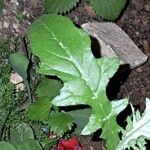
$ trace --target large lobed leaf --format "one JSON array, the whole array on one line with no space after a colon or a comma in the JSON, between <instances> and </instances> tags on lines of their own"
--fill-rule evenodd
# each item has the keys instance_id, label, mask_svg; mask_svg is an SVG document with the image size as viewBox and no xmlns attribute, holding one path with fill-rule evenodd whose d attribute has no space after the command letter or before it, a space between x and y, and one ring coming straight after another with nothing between
<instances>
[{"instance_id":1,"label":"large lobed leaf","mask_svg":"<svg viewBox=\"0 0 150 150\"><path fill-rule=\"evenodd\" d=\"M60 92L60 95L54 98L53 103L54 105L61 106L80 105L78 104L89 105L92 109L92 113L88 123L83 130L81 134L90 134L96 131L97 129L102 128L104 132L109 134L109 136L103 136L104 138L107 137L107 141L109 141L107 147L112 147L109 149L114 149L119 141L118 133L120 129L115 120L117 114L122 110L114 111L114 104L108 101L106 94L106 87L110 79L118 69L120 63L118 59L116 58L111 59L106 57L99 59L94 58L91 51L90 39L88 35L83 31L81 29L75 28L74 24L68 19L64 17L52 14L50 15L43 15L40 19L33 23L29 33L30 43L33 53L39 57L40 61L39 72L46 75L55 75L62 79L64 83L64 85ZM122 109L127 105L127 101L123 100L120 104ZM111 142L112 140L116 141L115 144ZM110 131L113 131L110 135ZM112 120L114 120L112 124Z\"/></svg>"},{"instance_id":2,"label":"large lobed leaf","mask_svg":"<svg viewBox=\"0 0 150 150\"><path fill-rule=\"evenodd\" d=\"M119 15L121 11L124 7L126 3L126 0L89 0L94 9L98 15L102 17L103 19L112 20L112 21L116 19Z\"/></svg>"},{"instance_id":3,"label":"large lobed leaf","mask_svg":"<svg viewBox=\"0 0 150 150\"><path fill-rule=\"evenodd\" d=\"M144 113L142 117L139 112L140 111L136 111L136 113L133 107L132 108L132 117L128 117L127 122L127 126L125 130L121 130L123 131L123 135L122 139L117 147L117 149L115 150L120 150L131 147L136 150L141 149L145 150L145 143L146 145L145 139L150 139L150 114L150 99L147 98L146 101L146 108Z\"/></svg>"},{"instance_id":4,"label":"large lobed leaf","mask_svg":"<svg viewBox=\"0 0 150 150\"><path fill-rule=\"evenodd\" d=\"M76 7L76 4L80 1L78 0L44 0L44 5L46 12L53 13L64 13L68 11L74 7L75 5Z\"/></svg>"}]
</instances>

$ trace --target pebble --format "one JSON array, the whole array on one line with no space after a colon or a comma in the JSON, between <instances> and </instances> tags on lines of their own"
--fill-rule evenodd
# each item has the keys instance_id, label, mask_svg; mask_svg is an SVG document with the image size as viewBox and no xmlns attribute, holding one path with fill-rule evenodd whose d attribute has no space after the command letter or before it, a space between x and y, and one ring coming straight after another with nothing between
<instances>
[{"instance_id":1,"label":"pebble","mask_svg":"<svg viewBox=\"0 0 150 150\"><path fill-rule=\"evenodd\" d=\"M4 28L8 28L9 27L9 23L5 21L4 20L3 26Z\"/></svg>"},{"instance_id":2,"label":"pebble","mask_svg":"<svg viewBox=\"0 0 150 150\"><path fill-rule=\"evenodd\" d=\"M16 0L11 0L10 3L15 3L13 4L19 5L18 1Z\"/></svg>"},{"instance_id":3,"label":"pebble","mask_svg":"<svg viewBox=\"0 0 150 150\"><path fill-rule=\"evenodd\" d=\"M19 24L13 23L13 27L18 33L19 29L18 31Z\"/></svg>"},{"instance_id":4,"label":"pebble","mask_svg":"<svg viewBox=\"0 0 150 150\"><path fill-rule=\"evenodd\" d=\"M144 9L145 7L145 10L149 12L150 10L150 2L149 4L145 4Z\"/></svg>"},{"instance_id":5,"label":"pebble","mask_svg":"<svg viewBox=\"0 0 150 150\"><path fill-rule=\"evenodd\" d=\"M3 25L2 27L2 22L0 22L0 29L2 29Z\"/></svg>"}]
</instances>

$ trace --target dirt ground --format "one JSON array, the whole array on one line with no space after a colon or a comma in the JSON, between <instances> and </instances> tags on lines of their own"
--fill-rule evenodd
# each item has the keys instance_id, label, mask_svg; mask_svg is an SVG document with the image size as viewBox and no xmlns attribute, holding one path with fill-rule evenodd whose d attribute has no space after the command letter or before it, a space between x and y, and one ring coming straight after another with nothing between
<instances>
[{"instance_id":1,"label":"dirt ground","mask_svg":"<svg viewBox=\"0 0 150 150\"><path fill-rule=\"evenodd\" d=\"M5 5L4 9L0 13L0 39L11 39L12 43L11 48L19 49L19 51L25 51L22 45L22 41L19 41L19 44L16 44L16 40L20 37L27 37L27 30L31 23L42 14L43 9L41 0L35 0L37 1L29 0L4 0ZM130 0L130 1L122 15L116 22L130 37L144 53L150 56L150 0ZM144 105L146 97L150 98L150 59L145 64L133 70L124 70L117 79L113 81L113 90L110 94L109 97L112 99L128 97L133 104L138 106L142 110L144 109L145 105ZM104 21L101 19L97 18L95 14L89 6L83 2L78 5L78 8L76 8L71 12L67 14L76 24L80 25L83 23L96 20L97 21ZM89 140L89 137L85 138L81 136L80 140L85 150L104 150L105 145L103 141L96 142Z\"/></svg>"}]
</instances>

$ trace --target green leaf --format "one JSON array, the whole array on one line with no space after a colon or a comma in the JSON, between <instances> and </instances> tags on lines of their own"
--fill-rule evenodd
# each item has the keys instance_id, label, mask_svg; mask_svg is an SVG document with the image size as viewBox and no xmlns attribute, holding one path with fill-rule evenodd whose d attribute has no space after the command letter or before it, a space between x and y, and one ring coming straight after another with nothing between
<instances>
[{"instance_id":1,"label":"green leaf","mask_svg":"<svg viewBox=\"0 0 150 150\"><path fill-rule=\"evenodd\" d=\"M73 124L73 122L72 124L73 120L72 116L69 115L65 113L53 113L55 114L51 114L47 122L52 132L54 132L54 133L58 135L56 136L61 136L66 132L69 130L71 130L71 128Z\"/></svg>"},{"instance_id":2,"label":"green leaf","mask_svg":"<svg viewBox=\"0 0 150 150\"><path fill-rule=\"evenodd\" d=\"M150 114L150 99L147 98L146 101L146 108L142 116L140 115L139 111L135 111L131 104L132 110L132 116L130 117L128 117L127 122L128 123L126 129L127 130L123 130L123 134L122 139L117 147L117 149L115 150L120 150L130 146L135 149L135 146L137 149L137 146L142 148L144 147L142 143L144 143L145 144L144 140L149 139L150 139ZM142 139L142 142L141 141Z\"/></svg>"},{"instance_id":3,"label":"green leaf","mask_svg":"<svg viewBox=\"0 0 150 150\"><path fill-rule=\"evenodd\" d=\"M58 95L59 94L59 90L62 88L63 84L62 85L61 81L56 80L52 79L43 79L39 84L36 89L37 98L38 97L50 97L48 98L52 99Z\"/></svg>"},{"instance_id":4,"label":"green leaf","mask_svg":"<svg viewBox=\"0 0 150 150\"><path fill-rule=\"evenodd\" d=\"M126 2L126 0L90 0L90 2L97 14L103 18L103 19L112 20L112 21L116 19L119 15L121 11L125 6Z\"/></svg>"},{"instance_id":5,"label":"green leaf","mask_svg":"<svg viewBox=\"0 0 150 150\"><path fill-rule=\"evenodd\" d=\"M111 102L113 110L115 113L116 114L118 114L127 107L128 103L129 100L127 99L120 99L122 100L117 101L119 100L113 101Z\"/></svg>"},{"instance_id":6,"label":"green leaf","mask_svg":"<svg viewBox=\"0 0 150 150\"><path fill-rule=\"evenodd\" d=\"M9 59L12 66L13 70L19 74L24 80L27 80L28 76L27 71L29 63L29 60L23 55L19 53L14 53L10 54L10 55Z\"/></svg>"},{"instance_id":7,"label":"green leaf","mask_svg":"<svg viewBox=\"0 0 150 150\"><path fill-rule=\"evenodd\" d=\"M13 145L9 143L4 141L0 141L0 149L3 150L16 150L16 149Z\"/></svg>"},{"instance_id":8,"label":"green leaf","mask_svg":"<svg viewBox=\"0 0 150 150\"><path fill-rule=\"evenodd\" d=\"M32 128L27 124L23 123L20 124L15 128L11 130L10 138L10 142L15 146L19 144L20 142L30 139L34 139L34 136Z\"/></svg>"},{"instance_id":9,"label":"green leaf","mask_svg":"<svg viewBox=\"0 0 150 150\"><path fill-rule=\"evenodd\" d=\"M40 121L45 121L48 117L50 113L51 107L52 107L51 100L50 101L49 97L42 97L38 99L37 100L37 101L31 104L30 105L29 107L26 116L27 114L27 117L33 120Z\"/></svg>"},{"instance_id":10,"label":"green leaf","mask_svg":"<svg viewBox=\"0 0 150 150\"><path fill-rule=\"evenodd\" d=\"M106 91L106 87L110 79L118 69L120 62L118 58L111 58L104 57L100 59L95 59L91 51L91 45L90 38L87 33L75 27L71 21L65 17L60 16L52 14L49 15L43 15L40 19L33 23L29 33L30 41L31 48L33 53L39 57L40 61L39 72L46 75L55 75L62 79L64 83L63 87L60 91L60 95L54 98L53 104L59 106L82 105L89 105L92 109L92 113L88 123L85 127L82 132L83 135L91 134L100 128L101 128L106 132L110 132L110 130L114 130L113 134L107 139L108 143L113 144L111 141L115 140L118 142L119 138L118 133L120 129L115 120L111 125L111 121L118 115L113 109L111 102L107 100ZM112 149L116 147L114 144ZM112 147L108 144L107 147Z\"/></svg>"},{"instance_id":11,"label":"green leaf","mask_svg":"<svg viewBox=\"0 0 150 150\"><path fill-rule=\"evenodd\" d=\"M76 6L76 4L80 1L78 0L44 0L44 7L46 11L46 12L53 13L65 13L71 9L75 6Z\"/></svg>"},{"instance_id":12,"label":"green leaf","mask_svg":"<svg viewBox=\"0 0 150 150\"><path fill-rule=\"evenodd\" d=\"M67 114L71 115L73 117L74 121L74 122L77 126L77 127L74 132L76 134L81 134L81 133L83 129L86 125L88 123L91 112L91 109L87 108L85 109L83 109L75 110L67 112Z\"/></svg>"},{"instance_id":13,"label":"green leaf","mask_svg":"<svg viewBox=\"0 0 150 150\"><path fill-rule=\"evenodd\" d=\"M43 148L44 146L44 150L48 150L53 147L53 146L57 144L57 138L54 138L50 139L52 138L48 138L46 139L45 139L41 142L42 146Z\"/></svg>"},{"instance_id":14,"label":"green leaf","mask_svg":"<svg viewBox=\"0 0 150 150\"><path fill-rule=\"evenodd\" d=\"M23 141L19 143L18 144L16 147L17 150L32 150L30 149L35 150L42 150L42 148L38 142L36 140L32 139L28 139L28 140Z\"/></svg>"}]
</instances>

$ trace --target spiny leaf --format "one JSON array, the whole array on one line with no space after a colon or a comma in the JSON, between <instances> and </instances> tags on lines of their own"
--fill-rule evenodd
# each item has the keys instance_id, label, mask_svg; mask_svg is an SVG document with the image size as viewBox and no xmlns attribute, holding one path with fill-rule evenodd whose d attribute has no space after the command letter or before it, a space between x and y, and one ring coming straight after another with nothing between
<instances>
[{"instance_id":1,"label":"spiny leaf","mask_svg":"<svg viewBox=\"0 0 150 150\"><path fill-rule=\"evenodd\" d=\"M117 149L115 150L118 150L123 149L127 147L132 146L132 148L137 147L137 145L142 147L141 142L140 143L139 139L143 141L143 137L145 139L150 139L150 129L149 131L150 125L150 99L147 98L146 101L146 108L142 117L139 112L140 111L136 111L136 113L133 107L132 108L132 113L133 111L132 115L134 116L128 117L127 122L128 123L126 128L127 129L123 131L123 134L122 139L117 147ZM142 137L142 139L139 138Z\"/></svg>"},{"instance_id":2,"label":"spiny leaf","mask_svg":"<svg viewBox=\"0 0 150 150\"><path fill-rule=\"evenodd\" d=\"M92 109L92 113L88 123L83 130L81 134L90 134L94 132L100 128L102 128L106 131L114 130L114 133L107 140L115 140L118 142L119 138L118 136L118 132L120 128L115 121L111 124L111 120L117 116L117 112L114 111L111 102L107 100L106 91L106 87L110 79L118 69L120 63L119 59L115 58L111 59L106 57L99 59L95 59L91 51L90 38L85 32L80 29L76 28L70 20L65 17L60 16L52 14L50 15L43 15L40 19L33 23L29 33L30 43L33 53L39 57L40 61L39 72L46 75L55 75L64 81L64 85L60 92L60 95L54 98L53 104L59 106L82 105L89 105ZM112 142L107 142L111 144L107 146L114 150L117 145L112 146Z\"/></svg>"},{"instance_id":3,"label":"spiny leaf","mask_svg":"<svg viewBox=\"0 0 150 150\"><path fill-rule=\"evenodd\" d=\"M116 19L119 15L121 11L124 7L126 3L126 0L90 0L90 2L97 14L103 18L103 19L112 20L112 21Z\"/></svg>"},{"instance_id":4,"label":"spiny leaf","mask_svg":"<svg viewBox=\"0 0 150 150\"><path fill-rule=\"evenodd\" d=\"M39 84L36 89L37 98L38 97L44 97L46 96L50 98L51 99L52 99L58 95L59 94L59 90L62 88L63 84L62 85L61 81L56 80L52 79L43 79Z\"/></svg>"},{"instance_id":5,"label":"spiny leaf","mask_svg":"<svg viewBox=\"0 0 150 150\"><path fill-rule=\"evenodd\" d=\"M19 53L13 53L11 54L10 55L10 59L9 57L10 61L10 62L14 71L18 73L24 80L27 80L28 74L27 76L27 71L29 63L29 60L23 55Z\"/></svg>"},{"instance_id":6,"label":"spiny leaf","mask_svg":"<svg viewBox=\"0 0 150 150\"><path fill-rule=\"evenodd\" d=\"M51 131L52 131L59 136L61 136L66 132L71 129L71 128L73 124L73 122L72 124L73 120L72 116L69 115L65 113L55 113L51 114L47 122L50 127Z\"/></svg>"},{"instance_id":7,"label":"spiny leaf","mask_svg":"<svg viewBox=\"0 0 150 150\"><path fill-rule=\"evenodd\" d=\"M46 12L53 13L65 13L71 9L75 6L76 6L76 4L80 1L78 0L45 0L44 3L44 5Z\"/></svg>"},{"instance_id":8,"label":"spiny leaf","mask_svg":"<svg viewBox=\"0 0 150 150\"><path fill-rule=\"evenodd\" d=\"M31 104L30 105L29 107L26 116L27 114L27 117L33 120L40 121L45 121L48 117L50 113L51 107L52 107L51 100L50 101L49 97L42 97L38 99L37 100L37 101Z\"/></svg>"}]
</instances>

